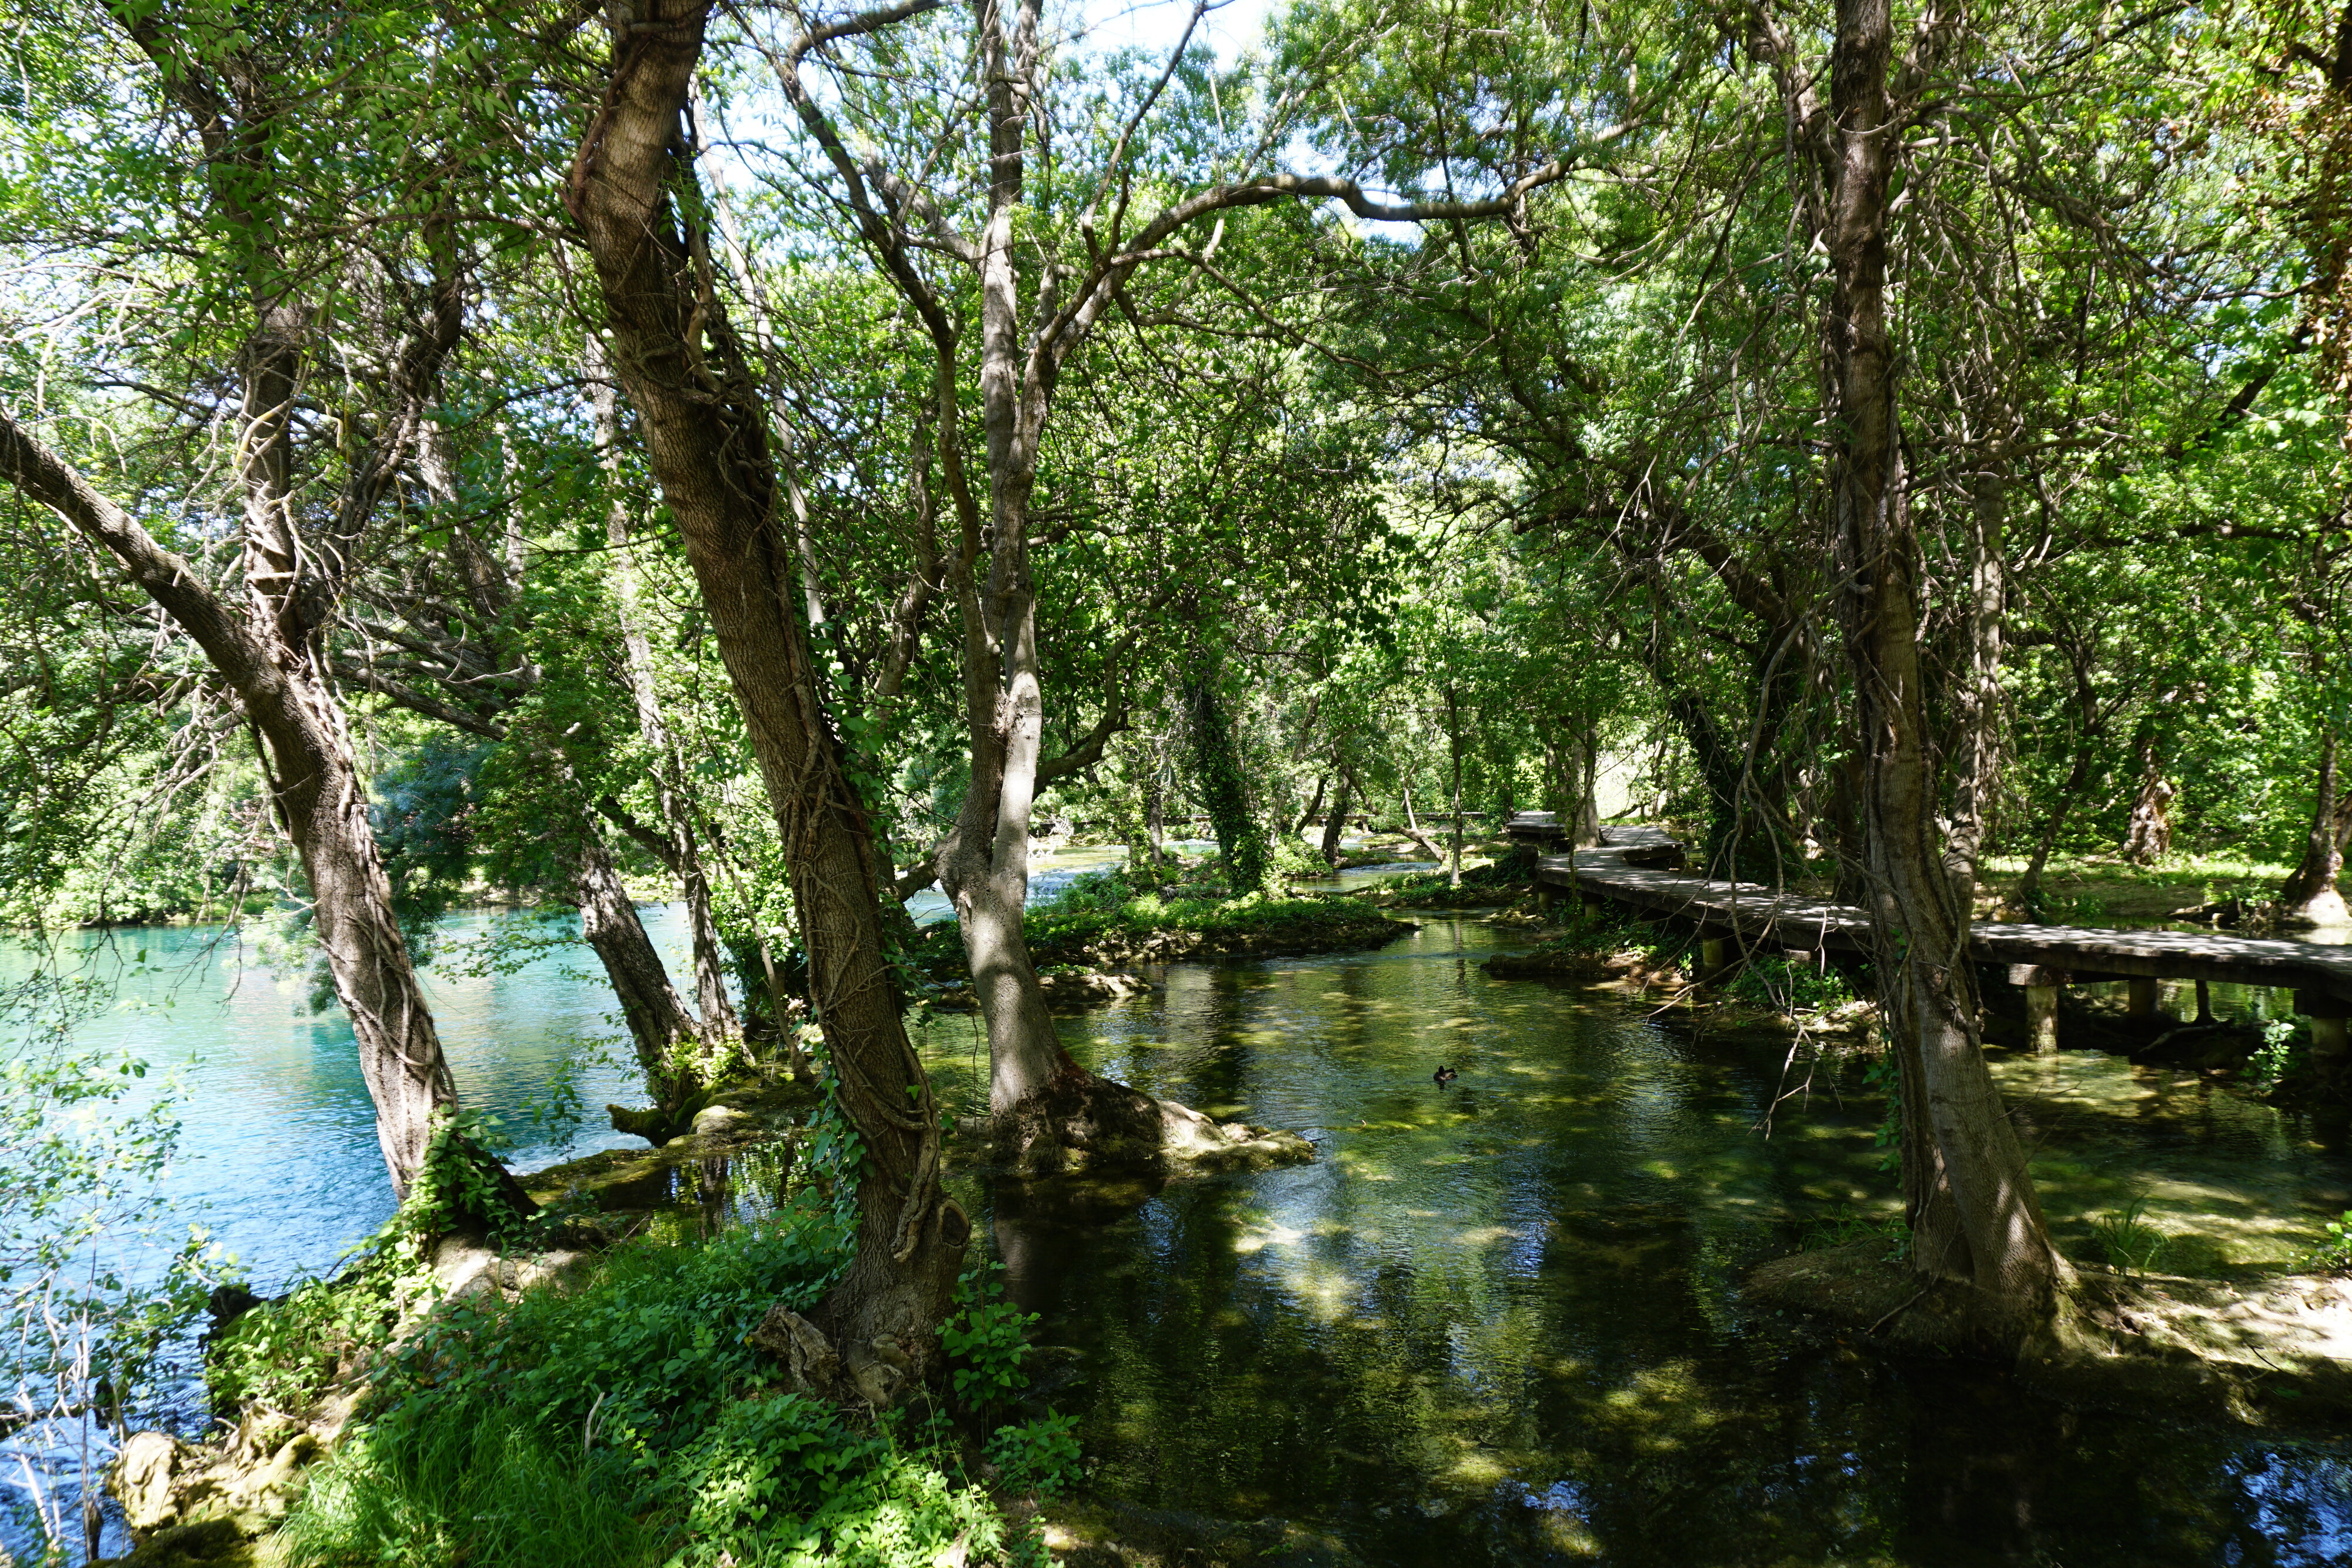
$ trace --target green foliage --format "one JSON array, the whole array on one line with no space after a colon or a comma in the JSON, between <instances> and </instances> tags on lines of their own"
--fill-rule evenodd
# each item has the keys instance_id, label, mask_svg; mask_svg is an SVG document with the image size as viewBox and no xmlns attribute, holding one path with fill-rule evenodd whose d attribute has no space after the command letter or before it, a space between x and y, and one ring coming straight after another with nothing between
<instances>
[{"instance_id":1,"label":"green foliage","mask_svg":"<svg viewBox=\"0 0 2352 1568\"><path fill-rule=\"evenodd\" d=\"M2328 1221L2324 1228L2327 1239L2306 1254L2300 1261L2299 1266L2307 1269L2329 1271L2352 1271L2352 1210L2347 1210L2339 1219Z\"/></svg>"},{"instance_id":2,"label":"green foliage","mask_svg":"<svg viewBox=\"0 0 2352 1568\"><path fill-rule=\"evenodd\" d=\"M852 1433L844 1427L839 1410L798 1394L778 1393L736 1401L697 1439L681 1449L669 1463L667 1479L684 1495L688 1531L707 1539L730 1537L763 1527L772 1520L811 1511L842 1491L845 1479L888 1455L890 1444L877 1432Z\"/></svg>"},{"instance_id":3,"label":"green foliage","mask_svg":"<svg viewBox=\"0 0 2352 1568\"><path fill-rule=\"evenodd\" d=\"M2299 1069L2304 1057L2305 1040L2292 1019L2279 1018L2265 1020L2262 1028L2263 1043L2252 1052L2242 1071L2248 1084L2266 1090L2277 1088Z\"/></svg>"},{"instance_id":4,"label":"green foliage","mask_svg":"<svg viewBox=\"0 0 2352 1568\"><path fill-rule=\"evenodd\" d=\"M2092 1228L2113 1268L2122 1272L2147 1272L2158 1266L2170 1240L2163 1231L2143 1221L2147 1200L2145 1196L2134 1197L2121 1211L2093 1220Z\"/></svg>"},{"instance_id":5,"label":"green foliage","mask_svg":"<svg viewBox=\"0 0 2352 1568\"><path fill-rule=\"evenodd\" d=\"M98 1478L70 1473L106 1450L99 1427L125 1430L146 1416L173 1376L172 1346L184 1341L226 1261L165 1198L160 1185L178 1147L177 1084L148 1082L148 1064L137 1057L76 1047L72 1030L109 999L104 988L42 973L0 990L0 1332L8 1410L0 1426L16 1442L8 1511L29 1511L33 1528L57 1553L81 1532L56 1504L60 1481L88 1492Z\"/></svg>"},{"instance_id":6,"label":"green foliage","mask_svg":"<svg viewBox=\"0 0 2352 1568\"><path fill-rule=\"evenodd\" d=\"M1742 966L1724 989L1734 998L1790 1014L1827 1011L1856 999L1841 971L1806 962L1793 962L1777 955L1754 957Z\"/></svg>"},{"instance_id":7,"label":"green foliage","mask_svg":"<svg viewBox=\"0 0 2352 1568\"><path fill-rule=\"evenodd\" d=\"M1002 1298L1001 1264L991 1263L968 1271L959 1282L954 1313L939 1328L942 1345L948 1355L951 1386L959 1403L976 1410L1003 1405L1029 1382L1023 1364L1027 1350L1026 1332L1037 1320Z\"/></svg>"},{"instance_id":8,"label":"green foliage","mask_svg":"<svg viewBox=\"0 0 2352 1568\"><path fill-rule=\"evenodd\" d=\"M1534 951L1595 957L1633 950L1654 958L1664 954L1674 945L1671 939L1663 937L1659 928L1624 911L1622 907L1595 900L1576 905L1567 921L1541 941Z\"/></svg>"},{"instance_id":9,"label":"green foliage","mask_svg":"<svg viewBox=\"0 0 2352 1568\"><path fill-rule=\"evenodd\" d=\"M1080 1444L1076 1435L1076 1417L1049 1411L1045 1416L1026 1423L1000 1428L988 1441L988 1454L1012 1485L1053 1493L1066 1490L1082 1478Z\"/></svg>"},{"instance_id":10,"label":"green foliage","mask_svg":"<svg viewBox=\"0 0 2352 1568\"><path fill-rule=\"evenodd\" d=\"M477 809L477 778L487 746L464 744L439 734L428 734L420 745L395 758L373 779L373 822L404 932L420 961L424 961L425 922L446 910L462 891L471 867L473 849L469 820Z\"/></svg>"},{"instance_id":11,"label":"green foliage","mask_svg":"<svg viewBox=\"0 0 2352 1568\"><path fill-rule=\"evenodd\" d=\"M1374 940L1397 929L1395 924L1345 894L1253 894L1232 898L1133 891L1123 871L1108 870L1076 877L1056 899L1031 904L1024 914L1024 932L1033 955L1039 963L1083 962L1094 947L1122 947L1166 933L1183 933L1202 939L1207 946L1292 941L1308 944L1353 939ZM956 946L952 929L942 925L927 935L926 947L943 954ZM935 967L939 959L927 954L927 967Z\"/></svg>"},{"instance_id":12,"label":"green foliage","mask_svg":"<svg viewBox=\"0 0 2352 1568\"><path fill-rule=\"evenodd\" d=\"M1192 676L1184 694L1197 785L1234 892L1244 895L1257 893L1265 885L1271 851L1264 827L1251 810L1248 786L1220 685L1221 670L1213 664Z\"/></svg>"},{"instance_id":13,"label":"green foliage","mask_svg":"<svg viewBox=\"0 0 2352 1568\"><path fill-rule=\"evenodd\" d=\"M257 1406L283 1411L303 1410L341 1377L359 1368L384 1345L425 1270L396 1246L364 1244L338 1278L298 1282L280 1299L254 1306L236 1318L205 1355L205 1379L214 1410L225 1412Z\"/></svg>"},{"instance_id":14,"label":"green foliage","mask_svg":"<svg viewBox=\"0 0 2352 1568\"><path fill-rule=\"evenodd\" d=\"M427 1567L455 1561L547 1568L854 1562L924 1568L961 1536L977 1558L1042 1563L1038 1544L1008 1526L980 1488L961 1481L952 1433L941 1423L888 1414L872 1425L782 1387L783 1370L746 1339L772 1305L807 1309L846 1266L853 1231L835 1208L803 1198L766 1221L683 1246L640 1239L614 1250L593 1279L574 1289L537 1288L511 1304L462 1302L426 1323L374 1371L375 1394L355 1435L321 1466L284 1533L291 1562ZM945 1343L995 1391L1017 1392L1022 1319L971 1288ZM1047 1424L1004 1445L1024 1465L1024 1484L1055 1484L1076 1463L1068 1427Z\"/></svg>"}]
</instances>

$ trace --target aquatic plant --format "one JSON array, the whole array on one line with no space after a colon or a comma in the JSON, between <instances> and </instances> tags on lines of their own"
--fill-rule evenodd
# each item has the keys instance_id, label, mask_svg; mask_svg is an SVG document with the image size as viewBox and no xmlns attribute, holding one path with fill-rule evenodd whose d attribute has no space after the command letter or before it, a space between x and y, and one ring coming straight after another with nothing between
<instances>
[{"instance_id":1,"label":"aquatic plant","mask_svg":"<svg viewBox=\"0 0 2352 1568\"><path fill-rule=\"evenodd\" d=\"M2298 1064L2301 1052L2295 1024L2291 1019L2270 1019L2263 1024L2263 1042L2247 1061L2243 1072L2247 1083L2261 1089L2274 1088L2287 1079Z\"/></svg>"},{"instance_id":2,"label":"aquatic plant","mask_svg":"<svg viewBox=\"0 0 2352 1568\"><path fill-rule=\"evenodd\" d=\"M2144 1195L2133 1197L2120 1212L2092 1221L2092 1229L2105 1249L2110 1265L2121 1272L2147 1272L2158 1267L2170 1240L2165 1233L2142 1219L2148 1200Z\"/></svg>"}]
</instances>

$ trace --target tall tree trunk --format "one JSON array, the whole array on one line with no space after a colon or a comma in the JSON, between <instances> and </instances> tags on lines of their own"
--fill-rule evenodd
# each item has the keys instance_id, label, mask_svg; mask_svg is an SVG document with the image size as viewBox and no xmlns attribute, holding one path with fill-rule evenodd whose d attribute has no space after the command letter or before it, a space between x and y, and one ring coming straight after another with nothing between
<instances>
[{"instance_id":1,"label":"tall tree trunk","mask_svg":"<svg viewBox=\"0 0 2352 1568\"><path fill-rule=\"evenodd\" d=\"M938 1366L937 1323L944 1317L971 1231L968 1217L940 1187L940 1110L906 1033L887 974L868 823L825 712L799 611L798 553L781 528L767 416L709 273L696 200L683 221L669 194L698 190L683 111L703 43L709 0L649 0L614 29L607 94L577 152L564 196L590 249L614 339L614 368L641 418L652 467L680 530L770 797L809 964L811 1001L828 1047L837 1101L865 1146L857 1189L858 1246L851 1269L804 1324L784 1312L793 1365L807 1384L886 1401Z\"/></svg>"},{"instance_id":2,"label":"tall tree trunk","mask_svg":"<svg viewBox=\"0 0 2352 1568\"><path fill-rule=\"evenodd\" d=\"M593 822L584 823L568 855L585 942L597 955L620 1004L654 1106L646 1112L608 1105L613 1126L658 1145L687 1130L704 1103L709 1085L698 1049L702 1038L697 1022L678 995Z\"/></svg>"},{"instance_id":3,"label":"tall tree trunk","mask_svg":"<svg viewBox=\"0 0 2352 1568\"><path fill-rule=\"evenodd\" d=\"M1186 685L1185 698L1200 795L1235 896L1258 892L1265 883L1267 844L1251 809L1238 750L1222 696L1219 669L1211 662L1193 672Z\"/></svg>"},{"instance_id":4,"label":"tall tree trunk","mask_svg":"<svg viewBox=\"0 0 2352 1568\"><path fill-rule=\"evenodd\" d=\"M2347 904L2338 888L2347 840L2352 840L2352 795L2343 791L2339 776L2339 739L2333 724L2324 727L2313 814L2302 858L2279 892L2277 905L2282 918L2296 924L2339 925L2347 919Z\"/></svg>"},{"instance_id":5,"label":"tall tree trunk","mask_svg":"<svg viewBox=\"0 0 2352 1568\"><path fill-rule=\"evenodd\" d=\"M2021 1333L2050 1317L2070 1270L2051 1245L2025 1159L1979 1047L1974 972L1969 958L1969 904L1938 849L1931 754L1917 639L1919 547L1907 507L1897 412L1895 350L1886 322L1887 196L1902 122L1887 89L1892 36L1889 0L1837 0L1826 123L1811 98L1813 79L1783 47L1778 63L1801 125L1818 130L1822 197L1816 223L1832 263L1834 293L1824 326L1834 442L1830 479L1839 612L1853 670L1865 773L1862 800L1874 957L1902 1096L1904 1176L1915 1266L1932 1279L1970 1281Z\"/></svg>"},{"instance_id":6,"label":"tall tree trunk","mask_svg":"<svg viewBox=\"0 0 2352 1568\"><path fill-rule=\"evenodd\" d=\"M610 859L595 807L559 743L538 736L536 758L545 770L544 794L572 818L555 824L551 833L557 857L567 872L587 945L596 953L618 1003L654 1106L645 1111L607 1105L615 1129L661 1144L685 1129L706 1101L708 1076L700 1024L684 1007ZM453 528L452 541L474 601L473 611L509 633L495 636L493 667L520 672L509 691L510 706L542 679L512 628L512 614L529 562L510 522L504 559L493 556ZM456 517L464 506L456 462L441 427L427 424L421 440L418 465L429 493ZM599 417L598 444L611 467L608 423ZM664 860L669 846L658 841L647 846ZM529 743L509 729L503 738L518 746ZM394 698L425 708L403 691ZM590 369L602 377L601 358Z\"/></svg>"},{"instance_id":7,"label":"tall tree trunk","mask_svg":"<svg viewBox=\"0 0 2352 1568\"><path fill-rule=\"evenodd\" d=\"M1447 863L1449 886L1459 887L1462 880L1462 862L1465 837L1463 786L1463 740L1457 693L1450 685L1445 693L1451 770L1453 823Z\"/></svg>"},{"instance_id":8,"label":"tall tree trunk","mask_svg":"<svg viewBox=\"0 0 2352 1568\"><path fill-rule=\"evenodd\" d=\"M1333 807L1325 822L1321 843L1321 852L1326 863L1336 867L1340 857L1340 842L1353 800L1354 781L1351 768L1341 763L1339 767L1339 789Z\"/></svg>"},{"instance_id":9,"label":"tall tree trunk","mask_svg":"<svg viewBox=\"0 0 2352 1568\"><path fill-rule=\"evenodd\" d=\"M596 441L613 492L605 523L614 577L615 610L625 653L625 665L641 738L656 762L652 780L668 848L659 858L677 879L688 925L696 973L697 1012L706 1050L714 1055L728 1051L742 1031L727 988L724 945L714 916L710 884L701 851L683 761L664 714L643 604L643 584L632 550L632 519L618 488L614 453L618 426L615 392L606 373L600 340L591 333L589 364Z\"/></svg>"},{"instance_id":10,"label":"tall tree trunk","mask_svg":"<svg viewBox=\"0 0 2352 1568\"><path fill-rule=\"evenodd\" d=\"M379 1141L395 1189L405 1196L439 1127L456 1113L457 1095L395 917L341 702L328 669L324 635L374 509L412 454L463 321L462 272L446 218L436 214L420 225L433 269L421 329L394 336L375 427L352 456L340 494L306 538L295 465L294 423L311 321L285 256L280 212L271 204L289 104L267 66L220 29L186 27L163 5L114 8L114 18L157 68L160 87L204 150L205 217L225 240L217 259L243 281L253 313L239 355L240 407L235 440L242 507L243 613L233 614L192 570L45 447L0 415L0 459L17 486L116 555L152 599L188 632L242 703L267 753L260 760L272 797L310 881L317 934L359 1047L362 1076L376 1104ZM527 1210L530 1202L499 1168L506 1204ZM496 1169L486 1155L459 1141L464 1155Z\"/></svg>"},{"instance_id":11,"label":"tall tree trunk","mask_svg":"<svg viewBox=\"0 0 2352 1568\"><path fill-rule=\"evenodd\" d=\"M1571 847L1591 847L1600 843L1600 820L1597 806L1597 782L1599 758L1597 727L1588 718L1581 729L1577 747L1577 776Z\"/></svg>"}]
</instances>

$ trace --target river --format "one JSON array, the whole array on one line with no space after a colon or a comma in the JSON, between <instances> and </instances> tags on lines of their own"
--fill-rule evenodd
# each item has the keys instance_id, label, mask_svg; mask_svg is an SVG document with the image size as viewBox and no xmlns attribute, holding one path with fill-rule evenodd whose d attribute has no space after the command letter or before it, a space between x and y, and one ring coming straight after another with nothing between
<instances>
[{"instance_id":1,"label":"river","mask_svg":"<svg viewBox=\"0 0 2352 1568\"><path fill-rule=\"evenodd\" d=\"M1476 917L1423 914L1419 931L1373 954L1169 967L1151 993L1064 1022L1073 1050L1093 1068L1218 1113L1307 1132L1320 1150L1312 1166L1169 1186L1135 1210L1073 1218L965 1187L1018 1301L1036 1313L1059 1407L1078 1415L1096 1492L1147 1528L1293 1542L1312 1560L1459 1567L1474 1563L2327 1563L2352 1561L2352 1447L2057 1406L2021 1392L1994 1369L1892 1361L1743 1307L1739 1271L1841 1209L1866 1218L1888 1210L1893 1178L1876 1170L1877 1099L1826 1079L1759 1124L1785 1082L1773 1048L1695 1040L1631 999L1542 983L1491 981L1476 966L1497 936ZM172 1190L269 1288L324 1268L390 1211L366 1102L340 1018L310 1015L303 990L184 928L79 937L90 962L117 967L131 1002L82 1032L184 1072L187 1137ZM2229 1272L2285 1261L2352 1202L2352 1167L2293 1119L2196 1079L2082 1051L2042 1061L1994 1053L2066 1246L2090 1253L2086 1217L2143 1196L2186 1266ZM466 1102L523 1130L513 1158L527 1167L629 1141L588 1125L551 1139L520 1122L530 1096L578 1042L615 1040L609 998L578 949L484 980L426 975ZM969 1017L918 1016L917 1037L950 1106L970 1112L985 1093ZM618 1065L589 1067L581 1086L592 1108L630 1092ZM667 914L648 912L656 941L679 960L684 934ZM443 945L479 933L489 915L447 921ZM1101 856L1069 856L1056 879Z\"/></svg>"}]
</instances>

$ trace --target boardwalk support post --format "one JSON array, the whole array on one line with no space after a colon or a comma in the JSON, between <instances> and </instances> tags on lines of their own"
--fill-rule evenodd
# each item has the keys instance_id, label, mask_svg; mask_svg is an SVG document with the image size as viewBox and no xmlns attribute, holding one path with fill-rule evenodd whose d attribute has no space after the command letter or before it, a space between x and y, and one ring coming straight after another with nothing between
<instances>
[{"instance_id":1,"label":"boardwalk support post","mask_svg":"<svg viewBox=\"0 0 2352 1568\"><path fill-rule=\"evenodd\" d=\"M2058 1049L2057 1028L2059 988L2070 980L2067 973L2039 965L2021 964L2009 967L2009 981L2025 990L2029 1049L2035 1054L2054 1054Z\"/></svg>"},{"instance_id":2,"label":"boardwalk support post","mask_svg":"<svg viewBox=\"0 0 2352 1568\"><path fill-rule=\"evenodd\" d=\"M1711 979L1729 966L1730 944L1728 938L1709 937L1701 939L1699 979Z\"/></svg>"},{"instance_id":3,"label":"boardwalk support post","mask_svg":"<svg viewBox=\"0 0 2352 1568\"><path fill-rule=\"evenodd\" d=\"M2128 977L2126 1016L2133 1018L2152 1018L2158 1010L2158 983L2156 978L2144 977Z\"/></svg>"},{"instance_id":4,"label":"boardwalk support post","mask_svg":"<svg viewBox=\"0 0 2352 1568\"><path fill-rule=\"evenodd\" d=\"M2307 1019L2311 1035L2311 1056L2313 1068L2325 1077L2333 1077L2342 1070L2347 1054L2347 1016L2352 1016L2352 1003L2322 991L2299 989L2294 992L2294 1010Z\"/></svg>"}]
</instances>

